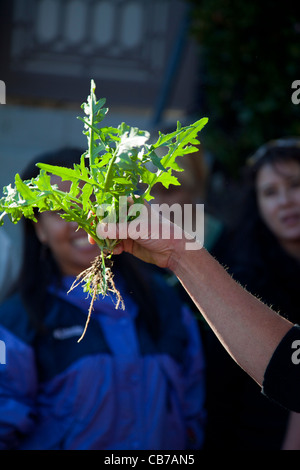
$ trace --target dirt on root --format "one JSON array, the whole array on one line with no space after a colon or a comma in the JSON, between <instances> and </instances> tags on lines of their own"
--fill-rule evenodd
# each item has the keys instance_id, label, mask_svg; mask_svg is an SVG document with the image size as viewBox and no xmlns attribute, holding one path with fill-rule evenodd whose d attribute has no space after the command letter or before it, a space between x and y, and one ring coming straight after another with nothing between
<instances>
[{"instance_id":1,"label":"dirt on root","mask_svg":"<svg viewBox=\"0 0 300 470\"><path fill-rule=\"evenodd\" d=\"M69 290L69 292L78 286L83 283L88 283L90 287L89 292L92 298L90 304L88 314L83 333L77 342L80 342L85 335L92 314L94 302L100 294L104 295L111 294L115 295L116 301L115 307L117 310L120 306L123 310L125 307L124 302L121 295L114 282L114 275L112 270L113 262L109 256L104 253L102 253L95 258L90 267L85 270L78 275Z\"/></svg>"}]
</instances>

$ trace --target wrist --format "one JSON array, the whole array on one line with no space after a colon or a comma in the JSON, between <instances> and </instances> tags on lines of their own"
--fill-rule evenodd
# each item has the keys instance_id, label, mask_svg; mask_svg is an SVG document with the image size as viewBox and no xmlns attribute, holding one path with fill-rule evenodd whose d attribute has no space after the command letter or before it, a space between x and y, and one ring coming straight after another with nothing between
<instances>
[{"instance_id":1,"label":"wrist","mask_svg":"<svg viewBox=\"0 0 300 470\"><path fill-rule=\"evenodd\" d=\"M168 263L168 267L178 278L182 272L186 270L190 270L194 265L195 257L198 258L200 251L203 251L203 245L195 241L191 243L184 238L179 240L173 240L171 252Z\"/></svg>"},{"instance_id":2,"label":"wrist","mask_svg":"<svg viewBox=\"0 0 300 470\"><path fill-rule=\"evenodd\" d=\"M172 247L168 262L167 268L173 272L176 276L177 269L178 271L178 266L182 257L184 253L184 246L182 246L181 240L175 240L174 246Z\"/></svg>"}]
</instances>

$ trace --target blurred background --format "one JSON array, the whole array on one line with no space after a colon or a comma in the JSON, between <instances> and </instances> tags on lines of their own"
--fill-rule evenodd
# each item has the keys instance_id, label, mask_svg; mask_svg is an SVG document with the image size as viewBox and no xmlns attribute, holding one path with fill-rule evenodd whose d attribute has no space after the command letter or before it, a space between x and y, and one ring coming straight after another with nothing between
<instances>
[{"instance_id":1,"label":"blurred background","mask_svg":"<svg viewBox=\"0 0 300 470\"><path fill-rule=\"evenodd\" d=\"M245 161L256 148L267 140L287 135L300 135L299 107L291 102L292 82L300 78L299 64L300 10L297 2L222 0L1 0L0 5L0 79L6 83L6 105L0 105L0 187L13 182L15 173L21 173L27 162L42 152L68 145L86 147L86 139L82 132L82 124L77 118L81 113L80 106L89 93L91 77L96 81L98 98L105 97L110 111L103 125L118 125L121 121L150 131L154 136L157 130L172 129L178 120L185 125L203 116L209 116L209 123L201 135L202 149L199 155L206 182L199 178L199 193L202 199L204 184L206 208L213 214L227 224L234 223L243 200L243 190L240 186L239 176ZM19 227L6 222L5 229L16 243L18 251Z\"/></svg>"}]
</instances>

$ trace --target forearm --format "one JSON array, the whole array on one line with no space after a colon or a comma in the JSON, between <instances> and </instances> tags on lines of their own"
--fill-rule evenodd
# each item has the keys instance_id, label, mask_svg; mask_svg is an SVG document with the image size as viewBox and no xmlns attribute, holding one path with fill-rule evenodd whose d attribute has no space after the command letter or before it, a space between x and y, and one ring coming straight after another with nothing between
<instances>
[{"instance_id":1,"label":"forearm","mask_svg":"<svg viewBox=\"0 0 300 470\"><path fill-rule=\"evenodd\" d=\"M234 281L231 277L223 268L204 248L196 251L184 251L179 258L170 265L172 269L222 344L239 365L260 384L262 384L265 369L275 349L282 338L292 326L292 324L274 312Z\"/></svg>"},{"instance_id":2,"label":"forearm","mask_svg":"<svg viewBox=\"0 0 300 470\"><path fill-rule=\"evenodd\" d=\"M171 269L178 278L218 338L229 353L241 367L261 385L266 368L273 353L281 340L293 325L285 319L277 314L240 286L212 256L203 248L199 246L199 250L190 250L186 249L184 238L176 239L171 230L171 236L167 241L159 237L159 226L170 222L161 217L160 222L150 234L148 229L136 240L126 238L114 249L114 253L118 254L125 250L145 261L161 267Z\"/></svg>"}]
</instances>

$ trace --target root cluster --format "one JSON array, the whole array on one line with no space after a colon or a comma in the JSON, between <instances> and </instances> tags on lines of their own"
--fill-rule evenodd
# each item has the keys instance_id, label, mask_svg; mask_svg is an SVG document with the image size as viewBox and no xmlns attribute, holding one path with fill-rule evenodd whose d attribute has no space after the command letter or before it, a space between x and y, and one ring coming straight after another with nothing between
<instances>
[{"instance_id":1,"label":"root cluster","mask_svg":"<svg viewBox=\"0 0 300 470\"><path fill-rule=\"evenodd\" d=\"M92 314L94 302L101 293L104 296L112 293L116 299L115 309L119 309L120 305L123 310L125 307L124 302L120 293L116 287L113 278L114 276L112 270L113 263L110 257L103 252L96 257L90 267L85 270L78 275L70 288L68 292L71 291L79 285L83 283L85 284L84 290L88 291L92 298L90 304L88 314L83 333L79 339L78 342L82 340L85 334Z\"/></svg>"}]
</instances>

